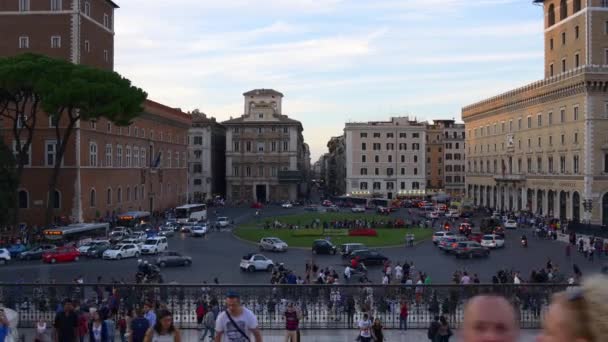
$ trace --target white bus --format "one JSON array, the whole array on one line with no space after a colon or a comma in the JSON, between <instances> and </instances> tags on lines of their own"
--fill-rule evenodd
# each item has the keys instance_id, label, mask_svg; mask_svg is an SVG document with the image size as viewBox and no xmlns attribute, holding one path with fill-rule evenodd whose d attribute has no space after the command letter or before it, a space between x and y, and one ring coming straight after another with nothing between
<instances>
[{"instance_id":1,"label":"white bus","mask_svg":"<svg viewBox=\"0 0 608 342\"><path fill-rule=\"evenodd\" d=\"M175 210L177 222L182 224L190 221L203 221L207 220L207 208L205 204L189 204L178 207L176 207Z\"/></svg>"}]
</instances>

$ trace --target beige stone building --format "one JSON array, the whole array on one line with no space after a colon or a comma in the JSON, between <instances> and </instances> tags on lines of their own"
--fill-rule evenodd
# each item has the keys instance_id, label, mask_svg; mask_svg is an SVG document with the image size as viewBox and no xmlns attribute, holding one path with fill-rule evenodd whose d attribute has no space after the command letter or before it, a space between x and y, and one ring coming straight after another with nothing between
<instances>
[{"instance_id":1,"label":"beige stone building","mask_svg":"<svg viewBox=\"0 0 608 342\"><path fill-rule=\"evenodd\" d=\"M608 72L608 0L535 0L543 5L545 24L545 79L463 108L462 115L466 125L467 172L466 183L468 197L474 200L476 204L509 210L526 210L558 218L602 224L608 223Z\"/></svg>"},{"instance_id":2,"label":"beige stone building","mask_svg":"<svg viewBox=\"0 0 608 342\"><path fill-rule=\"evenodd\" d=\"M444 192L455 198L461 198L465 192L465 131L464 124L459 124L452 120L434 120L432 124L427 125L426 134L426 162L427 182L426 187L427 191L433 189L440 192Z\"/></svg>"},{"instance_id":3,"label":"beige stone building","mask_svg":"<svg viewBox=\"0 0 608 342\"><path fill-rule=\"evenodd\" d=\"M228 200L235 202L242 201L246 202L255 201L260 202L294 200L306 196L310 154L308 147L304 142L301 123L282 114L282 104L283 94L271 89L256 89L243 94L244 98L244 113L241 117L229 120L222 123L226 128L226 190Z\"/></svg>"},{"instance_id":4,"label":"beige stone building","mask_svg":"<svg viewBox=\"0 0 608 342\"><path fill-rule=\"evenodd\" d=\"M412 190L420 190L420 194L424 193L426 182L425 144L426 124L410 120L406 117L395 117L388 121L363 122L357 123L347 123L344 130L345 134L346 158L346 195L365 197L397 198L401 195L413 194Z\"/></svg>"}]
</instances>

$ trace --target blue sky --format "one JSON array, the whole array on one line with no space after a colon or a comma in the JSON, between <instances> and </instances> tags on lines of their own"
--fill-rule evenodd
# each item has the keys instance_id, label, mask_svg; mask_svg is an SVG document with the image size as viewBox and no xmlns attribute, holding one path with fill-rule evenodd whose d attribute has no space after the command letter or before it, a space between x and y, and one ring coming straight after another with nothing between
<instances>
[{"instance_id":1,"label":"blue sky","mask_svg":"<svg viewBox=\"0 0 608 342\"><path fill-rule=\"evenodd\" d=\"M532 4L532 0L201 0L119 0L115 23L116 35L116 70L147 91L151 99L187 111L196 108L222 121L242 114L242 93L255 88L272 88L284 93L283 113L303 122L305 140L311 147L313 163L325 150L329 137L342 134L345 121L385 120L392 116L408 115L423 120L450 118L460 119L460 109L466 105L543 77L542 9Z\"/></svg>"}]
</instances>

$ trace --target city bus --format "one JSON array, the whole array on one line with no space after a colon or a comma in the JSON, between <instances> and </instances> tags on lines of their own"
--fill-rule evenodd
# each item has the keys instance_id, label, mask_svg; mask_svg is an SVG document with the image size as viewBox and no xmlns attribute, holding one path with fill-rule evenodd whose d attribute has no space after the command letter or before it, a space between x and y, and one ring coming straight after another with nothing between
<instances>
[{"instance_id":1,"label":"city bus","mask_svg":"<svg viewBox=\"0 0 608 342\"><path fill-rule=\"evenodd\" d=\"M190 220L199 221L203 221L207 220L207 208L205 204L187 204L175 208L175 211L177 222L182 224L187 222Z\"/></svg>"},{"instance_id":2,"label":"city bus","mask_svg":"<svg viewBox=\"0 0 608 342\"><path fill-rule=\"evenodd\" d=\"M134 228L146 223L150 223L150 213L146 211L132 211L128 212L118 215L117 226L121 226L130 228Z\"/></svg>"},{"instance_id":3,"label":"city bus","mask_svg":"<svg viewBox=\"0 0 608 342\"><path fill-rule=\"evenodd\" d=\"M65 226L47 229L43 231L43 233L46 239L65 243L76 242L77 245L88 242L92 239L103 239L107 238L109 231L109 223L82 223L78 224L73 224Z\"/></svg>"}]
</instances>

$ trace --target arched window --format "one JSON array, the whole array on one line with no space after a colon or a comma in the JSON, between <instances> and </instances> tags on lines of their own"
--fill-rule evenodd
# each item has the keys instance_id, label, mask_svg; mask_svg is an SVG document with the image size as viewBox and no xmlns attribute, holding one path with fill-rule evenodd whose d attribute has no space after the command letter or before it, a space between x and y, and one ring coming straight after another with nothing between
<instances>
[{"instance_id":1,"label":"arched window","mask_svg":"<svg viewBox=\"0 0 608 342\"><path fill-rule=\"evenodd\" d=\"M96 205L96 193L95 189L91 189L90 192L90 207L95 207Z\"/></svg>"},{"instance_id":2,"label":"arched window","mask_svg":"<svg viewBox=\"0 0 608 342\"><path fill-rule=\"evenodd\" d=\"M567 18L568 14L567 0L561 0L560 5L560 20L563 20Z\"/></svg>"},{"instance_id":3,"label":"arched window","mask_svg":"<svg viewBox=\"0 0 608 342\"><path fill-rule=\"evenodd\" d=\"M29 195L27 191L25 190L20 190L18 193L18 200L19 208L22 209L27 209L29 206Z\"/></svg>"},{"instance_id":4,"label":"arched window","mask_svg":"<svg viewBox=\"0 0 608 342\"><path fill-rule=\"evenodd\" d=\"M137 186L134 186L133 189L133 193L134 201L138 201L138 196L139 192L138 191Z\"/></svg>"},{"instance_id":5,"label":"arched window","mask_svg":"<svg viewBox=\"0 0 608 342\"><path fill-rule=\"evenodd\" d=\"M130 187L127 187L126 190L126 202L129 202L131 199L131 194Z\"/></svg>"},{"instance_id":6,"label":"arched window","mask_svg":"<svg viewBox=\"0 0 608 342\"><path fill-rule=\"evenodd\" d=\"M52 195L50 199L52 208L55 209L60 209L61 207L61 195L59 191L55 189L52 193Z\"/></svg>"},{"instance_id":7,"label":"arched window","mask_svg":"<svg viewBox=\"0 0 608 342\"><path fill-rule=\"evenodd\" d=\"M122 201L122 189L119 187L117 190L117 203L121 203Z\"/></svg>"},{"instance_id":8,"label":"arched window","mask_svg":"<svg viewBox=\"0 0 608 342\"><path fill-rule=\"evenodd\" d=\"M551 4L548 9L548 26L550 27L554 25L555 23L555 6L552 4Z\"/></svg>"},{"instance_id":9,"label":"arched window","mask_svg":"<svg viewBox=\"0 0 608 342\"><path fill-rule=\"evenodd\" d=\"M106 199L106 203L107 205L111 205L112 201L112 192L111 188L108 188L107 190Z\"/></svg>"},{"instance_id":10,"label":"arched window","mask_svg":"<svg viewBox=\"0 0 608 342\"><path fill-rule=\"evenodd\" d=\"M581 0L574 0L573 5L573 13L575 13L581 10Z\"/></svg>"}]
</instances>

